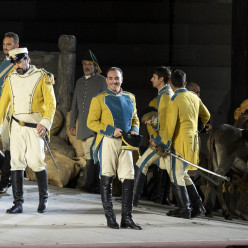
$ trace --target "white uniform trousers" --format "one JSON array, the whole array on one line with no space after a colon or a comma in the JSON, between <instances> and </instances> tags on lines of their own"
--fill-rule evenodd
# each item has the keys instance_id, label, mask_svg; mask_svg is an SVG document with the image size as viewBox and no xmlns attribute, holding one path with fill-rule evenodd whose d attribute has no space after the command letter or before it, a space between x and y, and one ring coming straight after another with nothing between
<instances>
[{"instance_id":1,"label":"white uniform trousers","mask_svg":"<svg viewBox=\"0 0 248 248\"><path fill-rule=\"evenodd\" d=\"M182 186L187 186L193 184L191 179L189 175L188 174L188 170L185 169L188 167L188 164L174 157L171 157L171 167L169 171L168 169L168 173L170 177L171 182L172 182L177 185ZM177 155L180 155L173 149L171 151Z\"/></svg>"},{"instance_id":2,"label":"white uniform trousers","mask_svg":"<svg viewBox=\"0 0 248 248\"><path fill-rule=\"evenodd\" d=\"M94 142L95 137L90 137L84 140L82 140L82 144L84 152L86 159L87 160L93 159L92 150L93 140Z\"/></svg>"},{"instance_id":3,"label":"white uniform trousers","mask_svg":"<svg viewBox=\"0 0 248 248\"><path fill-rule=\"evenodd\" d=\"M25 170L27 166L31 168L34 172L39 172L45 169L46 165L44 161L45 157L44 148L44 141L38 136L36 128L32 128L24 126L20 126L14 119L11 123L10 141L11 163L11 171L18 170ZM25 118L26 123L31 121ZM21 120L18 115L17 119Z\"/></svg>"},{"instance_id":4,"label":"white uniform trousers","mask_svg":"<svg viewBox=\"0 0 248 248\"><path fill-rule=\"evenodd\" d=\"M10 141L9 126L10 125L8 120L9 119L5 118L3 124L1 133L2 143L3 148L3 152L9 151L10 149Z\"/></svg>"},{"instance_id":5,"label":"white uniform trousers","mask_svg":"<svg viewBox=\"0 0 248 248\"><path fill-rule=\"evenodd\" d=\"M141 169L142 173L146 175L149 167L153 164L155 164L159 163L159 167L161 169L168 170L170 167L170 160L171 160L170 156L162 157L158 154L157 154L155 150L154 150L149 147L143 154L139 159L136 164L140 169ZM159 162L158 161L159 159Z\"/></svg>"},{"instance_id":6,"label":"white uniform trousers","mask_svg":"<svg viewBox=\"0 0 248 248\"><path fill-rule=\"evenodd\" d=\"M109 137L104 136L102 142L101 148L98 154L101 168L100 169L100 175L111 177L115 177L117 172L118 177L121 182L122 182L126 179L134 179L134 171L133 162L132 151L122 149L122 139L111 138Z\"/></svg>"}]
</instances>

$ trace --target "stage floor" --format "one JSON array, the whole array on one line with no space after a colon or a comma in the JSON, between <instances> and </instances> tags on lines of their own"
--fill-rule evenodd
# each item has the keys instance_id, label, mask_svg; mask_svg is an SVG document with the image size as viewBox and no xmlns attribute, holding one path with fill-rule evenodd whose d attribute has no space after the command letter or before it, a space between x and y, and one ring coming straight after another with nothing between
<instances>
[{"instance_id":1,"label":"stage floor","mask_svg":"<svg viewBox=\"0 0 248 248\"><path fill-rule=\"evenodd\" d=\"M0 195L0 247L76 247L166 247L229 247L235 247L234 245L241 247L248 247L248 222L237 219L230 221L224 220L222 216L218 216L213 219L209 219L204 216L189 220L166 216L166 214L171 208L143 200L141 206L133 210L133 220L142 227L142 230L138 230L122 229L114 230L107 227L101 202L100 195L94 194L88 194L76 189L60 188L49 185L49 191L50 195L48 211L44 214L40 214L36 212L38 204L38 192L36 183L25 180L24 193L24 213L13 215L5 213L7 208L11 208L13 200L11 187L6 194ZM121 204L113 198L114 208L119 223L121 215Z\"/></svg>"}]
</instances>

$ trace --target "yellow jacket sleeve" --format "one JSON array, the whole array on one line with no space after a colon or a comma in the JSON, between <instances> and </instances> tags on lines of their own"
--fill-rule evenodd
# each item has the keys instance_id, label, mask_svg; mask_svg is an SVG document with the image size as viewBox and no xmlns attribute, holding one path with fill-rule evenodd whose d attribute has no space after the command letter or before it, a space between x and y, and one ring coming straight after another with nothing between
<instances>
[{"instance_id":1,"label":"yellow jacket sleeve","mask_svg":"<svg viewBox=\"0 0 248 248\"><path fill-rule=\"evenodd\" d=\"M166 146L163 148L168 149L170 148L176 127L178 119L178 114L179 110L177 104L176 105L174 101L169 101L168 104L166 111L166 119L164 127L162 133L161 131L162 143Z\"/></svg>"},{"instance_id":2,"label":"yellow jacket sleeve","mask_svg":"<svg viewBox=\"0 0 248 248\"><path fill-rule=\"evenodd\" d=\"M114 124L111 113L110 112L102 103L101 105L101 99L102 101L104 100L100 98L104 97L100 95L99 96L92 98L91 104L90 105L89 112L87 120L87 127L95 132L100 134L101 133L107 131L106 128L111 129L111 132L109 129L109 136L112 136L113 133L115 128L114 129Z\"/></svg>"},{"instance_id":3,"label":"yellow jacket sleeve","mask_svg":"<svg viewBox=\"0 0 248 248\"><path fill-rule=\"evenodd\" d=\"M33 96L32 108L32 112L38 112L41 114L42 118L43 119L39 122L44 126L49 130L50 130L52 124L56 109L56 100L52 83L48 83L45 75L38 84Z\"/></svg>"},{"instance_id":4,"label":"yellow jacket sleeve","mask_svg":"<svg viewBox=\"0 0 248 248\"><path fill-rule=\"evenodd\" d=\"M210 114L208 110L204 104L203 105L202 101L200 101L199 112L199 116L204 127L206 125L210 118Z\"/></svg>"},{"instance_id":5,"label":"yellow jacket sleeve","mask_svg":"<svg viewBox=\"0 0 248 248\"><path fill-rule=\"evenodd\" d=\"M140 124L139 119L137 113L136 103L134 95L130 94L130 96L133 102L133 112L132 121L132 125L131 130L136 131L138 134L139 132L139 126Z\"/></svg>"}]
</instances>

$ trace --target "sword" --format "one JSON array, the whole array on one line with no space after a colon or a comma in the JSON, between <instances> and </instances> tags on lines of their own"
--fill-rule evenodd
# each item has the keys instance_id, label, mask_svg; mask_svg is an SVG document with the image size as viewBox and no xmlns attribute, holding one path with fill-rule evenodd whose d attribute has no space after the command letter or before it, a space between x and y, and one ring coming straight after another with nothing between
<instances>
[{"instance_id":1,"label":"sword","mask_svg":"<svg viewBox=\"0 0 248 248\"><path fill-rule=\"evenodd\" d=\"M214 172L211 171L195 164L190 162L185 159L184 159L181 157L170 152L169 151L168 155L172 156L182 161L188 163L186 164L192 165L192 166L197 168L208 173L221 178L227 181L230 181L230 178L225 176L223 176Z\"/></svg>"},{"instance_id":2,"label":"sword","mask_svg":"<svg viewBox=\"0 0 248 248\"><path fill-rule=\"evenodd\" d=\"M43 140L45 144L45 145L47 148L54 163L54 164L58 171L59 171L59 168L55 160L50 148L46 139L45 136L41 136L41 137Z\"/></svg>"}]
</instances>

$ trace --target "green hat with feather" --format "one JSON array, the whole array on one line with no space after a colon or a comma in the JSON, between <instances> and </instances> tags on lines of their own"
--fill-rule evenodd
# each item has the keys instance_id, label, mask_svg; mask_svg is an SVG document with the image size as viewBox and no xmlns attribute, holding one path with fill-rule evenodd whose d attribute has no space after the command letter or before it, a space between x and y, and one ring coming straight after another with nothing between
<instances>
[{"instance_id":1,"label":"green hat with feather","mask_svg":"<svg viewBox=\"0 0 248 248\"><path fill-rule=\"evenodd\" d=\"M100 68L97 60L95 56L91 50L88 50L84 56L82 60L83 61L91 61L95 64L97 68L97 72L99 73L103 73L102 72Z\"/></svg>"}]
</instances>

